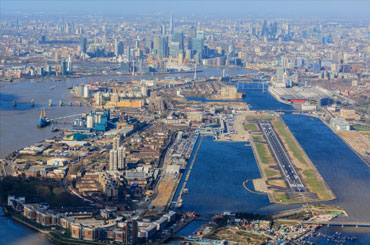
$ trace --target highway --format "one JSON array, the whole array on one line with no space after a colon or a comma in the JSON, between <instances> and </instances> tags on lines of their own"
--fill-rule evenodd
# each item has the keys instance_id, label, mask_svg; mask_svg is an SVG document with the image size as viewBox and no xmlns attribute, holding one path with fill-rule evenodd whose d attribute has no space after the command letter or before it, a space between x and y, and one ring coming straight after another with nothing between
<instances>
[{"instance_id":1,"label":"highway","mask_svg":"<svg viewBox=\"0 0 370 245\"><path fill-rule=\"evenodd\" d=\"M306 188L305 188L303 183L296 171L293 165L286 152L286 151L276 133L272 127L269 121L260 120L259 124L267 141L270 146L282 172L290 188L291 188L295 191L300 192L306 192Z\"/></svg>"}]
</instances>

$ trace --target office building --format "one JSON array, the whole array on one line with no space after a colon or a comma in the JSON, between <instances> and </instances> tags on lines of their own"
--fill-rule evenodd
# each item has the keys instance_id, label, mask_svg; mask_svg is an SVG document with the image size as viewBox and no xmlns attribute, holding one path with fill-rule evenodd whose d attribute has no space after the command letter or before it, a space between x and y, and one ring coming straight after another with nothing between
<instances>
[{"instance_id":1,"label":"office building","mask_svg":"<svg viewBox=\"0 0 370 245\"><path fill-rule=\"evenodd\" d=\"M193 54L198 54L199 58L202 59L203 57L203 47L204 49L203 39L199 38L193 38L192 41L192 46Z\"/></svg>"},{"instance_id":2,"label":"office building","mask_svg":"<svg viewBox=\"0 0 370 245\"><path fill-rule=\"evenodd\" d=\"M95 92L95 105L98 106L102 106L103 101L102 94L101 92L97 92L96 94Z\"/></svg>"},{"instance_id":3,"label":"office building","mask_svg":"<svg viewBox=\"0 0 370 245\"><path fill-rule=\"evenodd\" d=\"M67 62L66 61L62 61L61 64L61 74L63 75L67 75Z\"/></svg>"},{"instance_id":4,"label":"office building","mask_svg":"<svg viewBox=\"0 0 370 245\"><path fill-rule=\"evenodd\" d=\"M162 58L164 57L168 57L168 38L166 37L159 37L158 40L158 46L157 55Z\"/></svg>"},{"instance_id":5,"label":"office building","mask_svg":"<svg viewBox=\"0 0 370 245\"><path fill-rule=\"evenodd\" d=\"M67 68L67 72L70 74L74 73L73 72L73 63L72 58L70 55L68 58Z\"/></svg>"},{"instance_id":6,"label":"office building","mask_svg":"<svg viewBox=\"0 0 370 245\"><path fill-rule=\"evenodd\" d=\"M81 39L81 45L80 50L81 48L81 53L86 53L87 51L87 40L85 37Z\"/></svg>"},{"instance_id":7,"label":"office building","mask_svg":"<svg viewBox=\"0 0 370 245\"><path fill-rule=\"evenodd\" d=\"M126 169L126 151L125 147L122 147L122 146L118 148L117 163L117 168L122 170L125 169Z\"/></svg>"},{"instance_id":8,"label":"office building","mask_svg":"<svg viewBox=\"0 0 370 245\"><path fill-rule=\"evenodd\" d=\"M171 11L170 24L170 33L168 33L172 36L174 33L174 29L173 18L173 14Z\"/></svg>"},{"instance_id":9,"label":"office building","mask_svg":"<svg viewBox=\"0 0 370 245\"><path fill-rule=\"evenodd\" d=\"M204 31L196 31L196 38L204 40L205 39L205 35Z\"/></svg>"},{"instance_id":10,"label":"office building","mask_svg":"<svg viewBox=\"0 0 370 245\"><path fill-rule=\"evenodd\" d=\"M124 51L124 45L122 41L118 41L116 38L114 48L114 53L116 57L122 55Z\"/></svg>"}]
</instances>

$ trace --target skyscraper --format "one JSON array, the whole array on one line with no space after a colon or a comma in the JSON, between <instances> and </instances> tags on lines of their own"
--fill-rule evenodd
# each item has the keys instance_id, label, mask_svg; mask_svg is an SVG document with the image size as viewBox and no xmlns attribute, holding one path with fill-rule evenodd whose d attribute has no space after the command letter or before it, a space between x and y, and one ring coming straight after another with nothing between
<instances>
[{"instance_id":1,"label":"skyscraper","mask_svg":"<svg viewBox=\"0 0 370 245\"><path fill-rule=\"evenodd\" d=\"M263 36L267 36L267 22L265 19L263 22L261 35Z\"/></svg>"},{"instance_id":2,"label":"skyscraper","mask_svg":"<svg viewBox=\"0 0 370 245\"><path fill-rule=\"evenodd\" d=\"M118 151L116 150L111 150L109 153L109 170L112 171L116 171L118 167Z\"/></svg>"},{"instance_id":3,"label":"skyscraper","mask_svg":"<svg viewBox=\"0 0 370 245\"><path fill-rule=\"evenodd\" d=\"M162 35L166 35L166 28L164 24L162 24L161 27L161 33Z\"/></svg>"},{"instance_id":4,"label":"skyscraper","mask_svg":"<svg viewBox=\"0 0 370 245\"><path fill-rule=\"evenodd\" d=\"M122 41L118 41L116 38L114 48L114 53L116 57L122 55L124 51L124 45Z\"/></svg>"},{"instance_id":5,"label":"skyscraper","mask_svg":"<svg viewBox=\"0 0 370 245\"><path fill-rule=\"evenodd\" d=\"M135 40L135 48L138 49L140 48L140 40L136 39L138 40Z\"/></svg>"},{"instance_id":6,"label":"skyscraper","mask_svg":"<svg viewBox=\"0 0 370 245\"><path fill-rule=\"evenodd\" d=\"M66 61L62 61L61 64L61 71L62 75L67 75L67 62Z\"/></svg>"},{"instance_id":7,"label":"skyscraper","mask_svg":"<svg viewBox=\"0 0 370 245\"><path fill-rule=\"evenodd\" d=\"M114 138L113 141L113 150L118 150L120 143L120 137L118 136Z\"/></svg>"},{"instance_id":8,"label":"skyscraper","mask_svg":"<svg viewBox=\"0 0 370 245\"><path fill-rule=\"evenodd\" d=\"M118 153L117 159L118 163L116 164L118 165L117 168L122 170L125 169L126 169L126 151L125 147L121 147L123 146L119 147L118 151L117 155Z\"/></svg>"},{"instance_id":9,"label":"skyscraper","mask_svg":"<svg viewBox=\"0 0 370 245\"><path fill-rule=\"evenodd\" d=\"M172 36L174 32L173 18L173 14L171 11L170 24L170 35Z\"/></svg>"},{"instance_id":10,"label":"skyscraper","mask_svg":"<svg viewBox=\"0 0 370 245\"><path fill-rule=\"evenodd\" d=\"M113 139L113 145L112 149L109 153L109 170L111 171L115 171L119 169L123 170L124 169L126 168L126 151L125 147L121 146L120 148L120 137L118 136L114 138Z\"/></svg>"},{"instance_id":11,"label":"skyscraper","mask_svg":"<svg viewBox=\"0 0 370 245\"><path fill-rule=\"evenodd\" d=\"M130 53L131 51L130 47L127 47L126 50L126 56L128 61L129 61L131 57Z\"/></svg>"},{"instance_id":12,"label":"skyscraper","mask_svg":"<svg viewBox=\"0 0 370 245\"><path fill-rule=\"evenodd\" d=\"M192 47L193 53L198 54L201 59L203 58L203 39L199 38L193 38L192 41Z\"/></svg>"},{"instance_id":13,"label":"skyscraper","mask_svg":"<svg viewBox=\"0 0 370 245\"><path fill-rule=\"evenodd\" d=\"M205 39L205 35L204 31L202 31L198 30L197 32L196 30L196 38L204 40Z\"/></svg>"},{"instance_id":14,"label":"skyscraper","mask_svg":"<svg viewBox=\"0 0 370 245\"><path fill-rule=\"evenodd\" d=\"M182 51L184 48L184 34L181 32L176 32L172 37L172 41L180 43L179 44L179 47Z\"/></svg>"},{"instance_id":15,"label":"skyscraper","mask_svg":"<svg viewBox=\"0 0 370 245\"><path fill-rule=\"evenodd\" d=\"M73 70L73 63L72 58L69 54L67 66L67 72L71 74L72 74Z\"/></svg>"},{"instance_id":16,"label":"skyscraper","mask_svg":"<svg viewBox=\"0 0 370 245\"><path fill-rule=\"evenodd\" d=\"M80 46L81 50L82 53L86 53L87 51L87 40L85 37L81 39L81 48Z\"/></svg>"},{"instance_id":17,"label":"skyscraper","mask_svg":"<svg viewBox=\"0 0 370 245\"><path fill-rule=\"evenodd\" d=\"M167 37L159 37L158 42L158 48L157 52L158 56L162 58L163 57L168 57L168 41Z\"/></svg>"}]
</instances>

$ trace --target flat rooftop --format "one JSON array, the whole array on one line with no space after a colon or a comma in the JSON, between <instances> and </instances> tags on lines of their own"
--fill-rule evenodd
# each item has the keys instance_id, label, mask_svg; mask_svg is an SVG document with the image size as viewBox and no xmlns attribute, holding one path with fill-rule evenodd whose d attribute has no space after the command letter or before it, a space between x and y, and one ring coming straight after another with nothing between
<instances>
[{"instance_id":1,"label":"flat rooftop","mask_svg":"<svg viewBox=\"0 0 370 245\"><path fill-rule=\"evenodd\" d=\"M280 97L280 98L288 100L289 99L301 99L322 98L328 98L332 97L332 96L331 92L325 89L318 87L314 87L310 88L302 87L282 88L279 88L275 87L277 88L271 88L270 91Z\"/></svg>"}]
</instances>

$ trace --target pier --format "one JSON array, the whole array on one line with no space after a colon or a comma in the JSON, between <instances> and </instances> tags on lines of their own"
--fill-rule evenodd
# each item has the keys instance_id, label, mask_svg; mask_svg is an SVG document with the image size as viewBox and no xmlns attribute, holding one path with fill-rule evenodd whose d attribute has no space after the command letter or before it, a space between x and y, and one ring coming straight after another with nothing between
<instances>
[{"instance_id":1,"label":"pier","mask_svg":"<svg viewBox=\"0 0 370 245\"><path fill-rule=\"evenodd\" d=\"M302 224L317 225L317 224L322 226L331 227L353 227L357 228L362 227L370 227L370 222L366 221L324 221L308 220L304 220L304 221L297 219L278 219L275 221L281 221L286 222L284 221L294 222Z\"/></svg>"},{"instance_id":2,"label":"pier","mask_svg":"<svg viewBox=\"0 0 370 245\"><path fill-rule=\"evenodd\" d=\"M83 115L80 113L78 114L76 114L65 116L52 119L48 119L54 123L60 122L58 123L62 122L66 123L68 121L63 120L66 119L74 117L77 117ZM69 120L68 123L71 123Z\"/></svg>"},{"instance_id":3,"label":"pier","mask_svg":"<svg viewBox=\"0 0 370 245\"><path fill-rule=\"evenodd\" d=\"M178 199L176 203L176 207L177 207L182 204L182 195L185 188L188 180L190 176L192 168L193 168L199 150L204 136L201 136L199 143L195 152L190 166L185 177L183 185L182 185Z\"/></svg>"}]
</instances>

